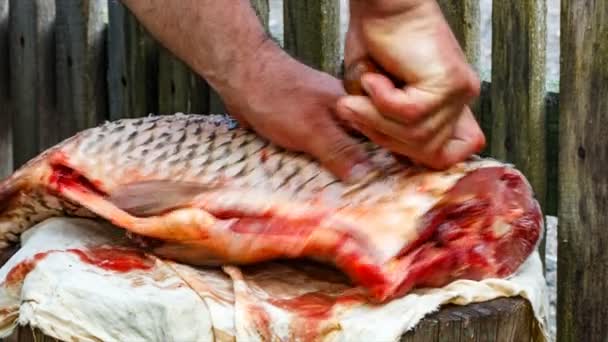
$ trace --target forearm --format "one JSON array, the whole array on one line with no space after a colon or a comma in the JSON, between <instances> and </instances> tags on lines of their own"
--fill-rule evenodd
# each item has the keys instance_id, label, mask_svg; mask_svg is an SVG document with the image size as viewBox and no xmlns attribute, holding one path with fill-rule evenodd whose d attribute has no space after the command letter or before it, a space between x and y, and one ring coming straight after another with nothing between
<instances>
[{"instance_id":1,"label":"forearm","mask_svg":"<svg viewBox=\"0 0 608 342\"><path fill-rule=\"evenodd\" d=\"M206 0L122 0L143 26L161 43L203 77L221 94L238 88L248 73L256 55L263 49L273 49L274 42L269 39L248 0L232 0L228 1Z\"/></svg>"},{"instance_id":2,"label":"forearm","mask_svg":"<svg viewBox=\"0 0 608 342\"><path fill-rule=\"evenodd\" d=\"M376 14L380 16L392 15L396 13L404 13L423 8L432 8L438 5L436 0L350 0L349 7L351 10L351 14L358 12L360 8L364 8L368 15L371 14Z\"/></svg>"}]
</instances>

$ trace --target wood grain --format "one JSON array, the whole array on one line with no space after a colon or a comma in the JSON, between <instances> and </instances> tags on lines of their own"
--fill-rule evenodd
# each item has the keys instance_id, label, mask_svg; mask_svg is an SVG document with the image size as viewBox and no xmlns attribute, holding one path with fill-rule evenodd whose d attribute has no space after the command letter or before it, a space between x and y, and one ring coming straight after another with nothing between
<instances>
[{"instance_id":1,"label":"wood grain","mask_svg":"<svg viewBox=\"0 0 608 342\"><path fill-rule=\"evenodd\" d=\"M26 1L10 0L9 30L10 75L11 94L13 105L13 141L14 167L18 167L31 158L38 154L40 150L53 145L59 141L58 122L56 115L55 76L55 46L54 37L55 1L37 0Z\"/></svg>"},{"instance_id":2,"label":"wood grain","mask_svg":"<svg viewBox=\"0 0 608 342\"><path fill-rule=\"evenodd\" d=\"M157 112L158 96L158 46L156 42L125 6L118 1L109 1L108 46L108 83L109 113L110 119L117 119L123 117L140 117Z\"/></svg>"},{"instance_id":3,"label":"wood grain","mask_svg":"<svg viewBox=\"0 0 608 342\"><path fill-rule=\"evenodd\" d=\"M291 55L307 65L334 75L338 75L340 67L340 48L339 43L340 5L339 0L284 0L283 4L284 20L284 48Z\"/></svg>"},{"instance_id":4,"label":"wood grain","mask_svg":"<svg viewBox=\"0 0 608 342\"><path fill-rule=\"evenodd\" d=\"M56 60L57 76L57 101L59 116L60 137L64 139L84 129L95 126L107 119L107 98L105 32L104 16L107 9L107 4L103 2L83 0L56 0L57 11L56 20L56 28L57 56Z\"/></svg>"},{"instance_id":5,"label":"wood grain","mask_svg":"<svg viewBox=\"0 0 608 342\"><path fill-rule=\"evenodd\" d=\"M9 0L0 0L0 121L3 125L0 125L0 179L9 175L13 169L12 122L12 112L10 100L9 75L9 11Z\"/></svg>"},{"instance_id":6,"label":"wood grain","mask_svg":"<svg viewBox=\"0 0 608 342\"><path fill-rule=\"evenodd\" d=\"M451 341L492 341L509 342L542 341L542 333L535 322L532 308L528 301L520 297L500 298L490 301L470 304L465 306L447 305L437 312L426 317L412 330L403 335L401 342L428 342Z\"/></svg>"},{"instance_id":7,"label":"wood grain","mask_svg":"<svg viewBox=\"0 0 608 342\"><path fill-rule=\"evenodd\" d=\"M560 138L559 199L557 311L557 342L574 341L608 341L608 254L606 250L608 243L608 175L606 168L608 158L608 2L604 0L586 0L582 1L562 0L560 100L559 134Z\"/></svg>"},{"instance_id":8,"label":"wood grain","mask_svg":"<svg viewBox=\"0 0 608 342\"><path fill-rule=\"evenodd\" d=\"M193 71L182 61L165 48L161 48L159 57L158 90L158 114L172 114L177 112L192 113L198 113L202 114L209 113L209 87L205 80Z\"/></svg>"}]
</instances>

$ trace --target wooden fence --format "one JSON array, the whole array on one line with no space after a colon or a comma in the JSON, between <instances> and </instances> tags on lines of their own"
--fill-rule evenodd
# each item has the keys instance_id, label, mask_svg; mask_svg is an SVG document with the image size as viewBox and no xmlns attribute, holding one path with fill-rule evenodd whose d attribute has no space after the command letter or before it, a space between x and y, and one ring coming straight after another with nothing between
<instances>
[{"instance_id":1,"label":"wooden fence","mask_svg":"<svg viewBox=\"0 0 608 342\"><path fill-rule=\"evenodd\" d=\"M482 84L482 95L473 107L490 143L483 154L515 163L530 179L546 214L559 216L558 309L558 341L604 341L608 336L608 256L604 251L608 243L608 173L602 167L608 165L608 3L602 0L562 0L560 94L545 91L546 0L494 0L492 12L492 82ZM159 113L187 112L206 113L223 111L221 100L206 82L151 38L119 1L57 0L0 0L0 176L6 175L42 150L75 133L105 120ZM284 48L299 60L339 77L341 64L339 44L339 0L284 0ZM439 0L443 10L472 64L479 67L479 0ZM253 0L253 4L259 17L268 29L269 0Z\"/></svg>"}]
</instances>

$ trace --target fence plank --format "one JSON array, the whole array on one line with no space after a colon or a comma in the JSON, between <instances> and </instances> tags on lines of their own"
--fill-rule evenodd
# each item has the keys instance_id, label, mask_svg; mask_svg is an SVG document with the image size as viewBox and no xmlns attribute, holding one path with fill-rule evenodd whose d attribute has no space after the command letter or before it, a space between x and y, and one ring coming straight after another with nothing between
<instances>
[{"instance_id":1,"label":"fence plank","mask_svg":"<svg viewBox=\"0 0 608 342\"><path fill-rule=\"evenodd\" d=\"M560 194L558 243L558 290L557 327L558 341L606 341L608 337L608 295L608 254L605 249L608 244L608 175L605 168L608 163L608 75L608 2L601 0L578 1L562 0L560 107Z\"/></svg>"},{"instance_id":2,"label":"fence plank","mask_svg":"<svg viewBox=\"0 0 608 342\"><path fill-rule=\"evenodd\" d=\"M158 110L159 114L171 114L177 112L184 112L205 114L209 112L209 87L206 82L185 64L166 49L162 48L160 51L159 62L159 97Z\"/></svg>"},{"instance_id":3,"label":"fence plank","mask_svg":"<svg viewBox=\"0 0 608 342\"><path fill-rule=\"evenodd\" d=\"M534 189L537 198L544 210L546 194L545 101L545 86L546 4L545 0L515 0L511 1L493 1L492 81L492 101L493 121L491 146L492 156L514 163L529 179ZM544 237L540 247L541 254L544 258Z\"/></svg>"},{"instance_id":4,"label":"fence plank","mask_svg":"<svg viewBox=\"0 0 608 342\"><path fill-rule=\"evenodd\" d=\"M105 25L104 18L107 11L107 2L80 0L56 0L57 11L56 24L57 58L56 62L57 72L57 102L60 126L60 138L66 138L81 130L97 125L107 118L107 99L105 33Z\"/></svg>"},{"instance_id":5,"label":"fence plank","mask_svg":"<svg viewBox=\"0 0 608 342\"><path fill-rule=\"evenodd\" d=\"M9 90L9 55L8 51L9 27L9 0L0 0L0 122L2 123L0 126L0 179L7 176L13 171L12 138L12 113L10 105Z\"/></svg>"},{"instance_id":6,"label":"fence plank","mask_svg":"<svg viewBox=\"0 0 608 342\"><path fill-rule=\"evenodd\" d=\"M108 82L109 112L110 119L115 119L123 117L138 117L157 112L158 104L157 92L158 88L158 55L157 44L145 29L122 3L118 1L109 1L108 54Z\"/></svg>"},{"instance_id":7,"label":"fence plank","mask_svg":"<svg viewBox=\"0 0 608 342\"><path fill-rule=\"evenodd\" d=\"M480 40L480 0L461 0L457 1L451 0L439 0L438 2L451 28L464 51L469 63L479 72Z\"/></svg>"},{"instance_id":8,"label":"fence plank","mask_svg":"<svg viewBox=\"0 0 608 342\"><path fill-rule=\"evenodd\" d=\"M338 75L340 66L340 33L339 29L340 19L340 5L339 0L284 0L284 46L285 50L302 62L310 66L334 75Z\"/></svg>"},{"instance_id":9,"label":"fence plank","mask_svg":"<svg viewBox=\"0 0 608 342\"><path fill-rule=\"evenodd\" d=\"M11 93L13 101L13 142L14 166L17 167L36 155L41 149L50 146L58 141L58 123L56 119L55 76L55 51L54 36L55 2L43 0L22 1L18 0L10 0L9 26L10 44L9 50L11 67L10 72Z\"/></svg>"}]
</instances>

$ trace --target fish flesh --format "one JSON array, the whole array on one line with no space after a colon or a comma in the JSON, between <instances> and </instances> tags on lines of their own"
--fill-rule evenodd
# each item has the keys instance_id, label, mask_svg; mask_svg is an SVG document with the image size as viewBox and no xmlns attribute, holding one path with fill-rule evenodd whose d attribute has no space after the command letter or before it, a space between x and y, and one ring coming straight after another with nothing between
<instances>
[{"instance_id":1,"label":"fish flesh","mask_svg":"<svg viewBox=\"0 0 608 342\"><path fill-rule=\"evenodd\" d=\"M193 265L243 265L282 259L307 259L333 266L344 274L374 302L383 302L404 295L414 288L442 286L459 279L479 280L494 277L507 277L515 272L537 246L543 227L542 213L526 177L511 165L492 159L475 157L444 170L431 170L396 158L392 153L366 140L360 139L378 170L359 183L347 184L337 179L310 156L282 149L242 126L227 115L177 114L114 120L85 130L42 152L0 183L0 247L7 248L18 243L20 234L39 222L54 216L89 217L108 221L124 230L134 243L156 256Z\"/></svg>"}]
</instances>

